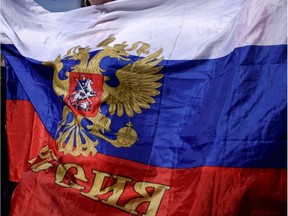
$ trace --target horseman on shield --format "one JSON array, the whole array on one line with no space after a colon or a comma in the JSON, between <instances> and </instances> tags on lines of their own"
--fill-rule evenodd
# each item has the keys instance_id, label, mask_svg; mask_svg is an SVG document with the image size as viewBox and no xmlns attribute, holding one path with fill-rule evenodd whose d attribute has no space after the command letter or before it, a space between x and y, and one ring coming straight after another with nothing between
<instances>
[{"instance_id":1,"label":"horseman on shield","mask_svg":"<svg viewBox=\"0 0 288 216\"><path fill-rule=\"evenodd\" d=\"M77 84L74 90L71 94L68 99L70 104L76 108L76 109L81 110L89 111L92 104L93 104L91 100L89 98L97 96L97 91L95 91L93 90L91 85L95 85L94 84L91 78L86 79L85 75L81 75L81 80L76 79Z\"/></svg>"}]
</instances>

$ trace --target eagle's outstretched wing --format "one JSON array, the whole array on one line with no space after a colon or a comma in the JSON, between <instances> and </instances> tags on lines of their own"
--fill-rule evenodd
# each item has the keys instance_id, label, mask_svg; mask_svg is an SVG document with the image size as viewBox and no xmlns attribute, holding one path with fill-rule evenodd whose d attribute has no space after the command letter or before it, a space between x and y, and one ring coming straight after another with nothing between
<instances>
[{"instance_id":1,"label":"eagle's outstretched wing","mask_svg":"<svg viewBox=\"0 0 288 216\"><path fill-rule=\"evenodd\" d=\"M162 52L162 48L144 58L140 59L133 63L131 63L121 69L117 70L116 75L119 81L119 85L116 87L111 87L105 83L103 87L103 91L102 102L106 102L109 106L109 111L111 115L116 113L119 117L123 115L124 111L131 118L134 114L134 112L141 113L142 109L146 109L150 108L150 104L156 103L153 97L161 93L157 90L162 84L158 82L163 76L163 74L157 74L162 68L162 66L156 66L161 62L163 58L156 59L158 58Z\"/></svg>"}]
</instances>

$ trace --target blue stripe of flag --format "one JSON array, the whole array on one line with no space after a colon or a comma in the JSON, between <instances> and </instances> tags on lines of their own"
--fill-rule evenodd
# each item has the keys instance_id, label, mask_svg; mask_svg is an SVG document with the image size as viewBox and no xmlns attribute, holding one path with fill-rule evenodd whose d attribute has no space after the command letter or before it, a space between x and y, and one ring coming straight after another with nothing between
<instances>
[{"instance_id":1,"label":"blue stripe of flag","mask_svg":"<svg viewBox=\"0 0 288 216\"><path fill-rule=\"evenodd\" d=\"M143 110L142 114L136 114L133 118L112 116L108 116L112 121L111 127L112 131L105 134L111 137L129 121L133 122L134 128L137 132L139 141L130 148L116 148L103 140L99 140L98 151L105 154L156 166L175 168L186 168L204 166L244 167L267 168L286 168L287 113L286 108L287 101L286 92L287 45L276 46L249 46L236 49L228 55L221 58L201 60L164 60L160 63L163 67L162 72L164 76L161 81L163 85L159 88L161 94L155 98L156 102L147 110ZM3 45L3 51L8 65L8 89L7 98L12 99L29 99L52 137L56 138L57 125L61 120L61 114L63 105L52 90L53 69L43 66L40 62L22 57L12 46ZM103 67L113 61L113 67L117 68L114 60L105 59ZM104 114L107 110L107 105L103 104L101 109ZM11 88L14 81L19 87ZM118 67L122 67L126 63L120 62Z\"/></svg>"}]
</instances>

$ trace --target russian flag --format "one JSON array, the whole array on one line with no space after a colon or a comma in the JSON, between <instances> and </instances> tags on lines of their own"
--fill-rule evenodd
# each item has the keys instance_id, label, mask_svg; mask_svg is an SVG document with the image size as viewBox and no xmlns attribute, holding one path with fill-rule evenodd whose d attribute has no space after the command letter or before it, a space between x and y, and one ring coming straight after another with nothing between
<instances>
[{"instance_id":1,"label":"russian flag","mask_svg":"<svg viewBox=\"0 0 288 216\"><path fill-rule=\"evenodd\" d=\"M6 120L9 154L9 178L19 183L12 197L11 215L151 215L184 215L285 215L287 206L287 114L286 79L287 61L286 0L197 1L147 0L118 0L103 5L86 7L66 12L50 13L31 0L3 1L1 11L1 43L6 65L6 101L7 113Z\"/></svg>"}]
</instances>

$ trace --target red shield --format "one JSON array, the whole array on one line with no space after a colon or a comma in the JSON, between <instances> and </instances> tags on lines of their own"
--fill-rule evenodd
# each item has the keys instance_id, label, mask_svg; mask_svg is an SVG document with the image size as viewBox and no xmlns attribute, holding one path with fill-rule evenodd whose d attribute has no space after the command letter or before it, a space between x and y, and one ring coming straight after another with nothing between
<instances>
[{"instance_id":1,"label":"red shield","mask_svg":"<svg viewBox=\"0 0 288 216\"><path fill-rule=\"evenodd\" d=\"M69 78L69 91L68 95L64 99L65 103L67 104L76 116L80 115L88 117L93 117L97 115L99 110L103 89L103 76L98 74L71 72Z\"/></svg>"}]
</instances>

